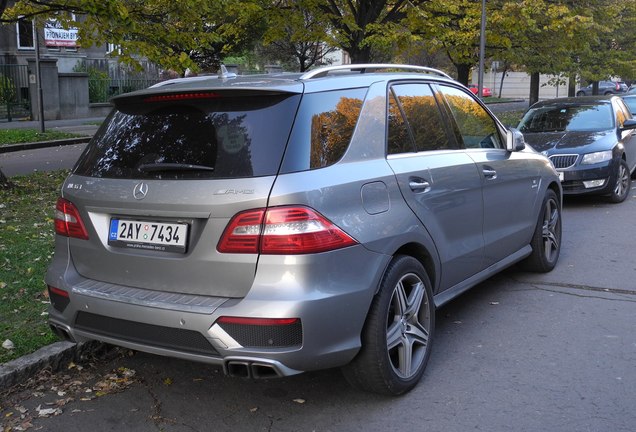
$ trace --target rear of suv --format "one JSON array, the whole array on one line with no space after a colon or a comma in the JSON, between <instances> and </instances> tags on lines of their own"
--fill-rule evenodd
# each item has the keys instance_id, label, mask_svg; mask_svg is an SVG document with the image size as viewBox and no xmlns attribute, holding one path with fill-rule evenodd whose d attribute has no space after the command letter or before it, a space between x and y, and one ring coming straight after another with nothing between
<instances>
[{"instance_id":1,"label":"rear of suv","mask_svg":"<svg viewBox=\"0 0 636 432\"><path fill-rule=\"evenodd\" d=\"M303 74L202 77L169 81L150 89L113 98L114 111L93 138L62 187L55 218L56 250L46 278L51 300L50 323L55 332L72 341L98 340L147 352L220 365L228 375L256 378L293 375L305 371L341 367L351 384L370 391L396 395L414 388L424 372L434 338L435 309L483 280L519 261L533 271L550 271L558 260L561 237L561 185L549 160L526 147L519 132L509 131L464 87L435 69L402 65L346 65L319 69Z\"/></svg>"},{"instance_id":2,"label":"rear of suv","mask_svg":"<svg viewBox=\"0 0 636 432\"><path fill-rule=\"evenodd\" d=\"M620 94L628 92L628 86L624 82L612 81L599 81L598 95ZM582 87L577 91L576 96L589 96L593 95L593 88L592 84L585 87Z\"/></svg>"}]
</instances>

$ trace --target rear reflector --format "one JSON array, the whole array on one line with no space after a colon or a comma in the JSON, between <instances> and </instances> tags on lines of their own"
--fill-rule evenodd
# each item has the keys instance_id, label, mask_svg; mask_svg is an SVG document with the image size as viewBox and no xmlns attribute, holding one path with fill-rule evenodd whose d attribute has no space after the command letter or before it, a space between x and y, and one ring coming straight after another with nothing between
<instances>
[{"instance_id":1,"label":"rear reflector","mask_svg":"<svg viewBox=\"0 0 636 432\"><path fill-rule=\"evenodd\" d=\"M54 221L56 233L63 236L87 240L88 238L88 233L83 223L78 210L74 204L67 200L60 197L57 201Z\"/></svg>"},{"instance_id":2,"label":"rear reflector","mask_svg":"<svg viewBox=\"0 0 636 432\"><path fill-rule=\"evenodd\" d=\"M298 318L257 318L241 317L221 316L216 322L220 324L230 324L247 325L264 326L291 325L295 324L301 320Z\"/></svg>"},{"instance_id":3,"label":"rear reflector","mask_svg":"<svg viewBox=\"0 0 636 432\"><path fill-rule=\"evenodd\" d=\"M224 253L296 254L319 253L346 247L357 244L355 240L319 213L310 208L297 206L287 206L267 209L256 209L237 214L229 223L217 247L218 252Z\"/></svg>"},{"instance_id":4,"label":"rear reflector","mask_svg":"<svg viewBox=\"0 0 636 432\"><path fill-rule=\"evenodd\" d=\"M62 297L69 298L69 294L68 292L52 286L48 285L47 286L51 294L58 295Z\"/></svg>"}]
</instances>

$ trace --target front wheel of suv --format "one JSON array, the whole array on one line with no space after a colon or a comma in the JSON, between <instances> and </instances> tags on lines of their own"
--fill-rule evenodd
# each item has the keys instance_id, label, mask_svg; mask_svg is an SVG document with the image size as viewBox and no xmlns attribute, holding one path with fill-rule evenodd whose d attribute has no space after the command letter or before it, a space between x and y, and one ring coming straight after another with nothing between
<instances>
[{"instance_id":1,"label":"front wheel of suv","mask_svg":"<svg viewBox=\"0 0 636 432\"><path fill-rule=\"evenodd\" d=\"M413 257L401 255L393 259L385 272L379 290L372 303L362 334L362 346L360 351L351 363L343 368L344 375L354 387L373 392L390 395L399 395L411 390L420 380L429 358L434 334L435 312L430 281L423 266Z\"/></svg>"}]
</instances>

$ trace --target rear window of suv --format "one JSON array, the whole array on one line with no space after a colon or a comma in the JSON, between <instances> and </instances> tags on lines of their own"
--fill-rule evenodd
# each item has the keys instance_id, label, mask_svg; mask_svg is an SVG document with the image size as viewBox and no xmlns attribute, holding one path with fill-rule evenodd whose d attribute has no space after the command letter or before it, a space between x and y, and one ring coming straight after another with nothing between
<instances>
[{"instance_id":1,"label":"rear window of suv","mask_svg":"<svg viewBox=\"0 0 636 432\"><path fill-rule=\"evenodd\" d=\"M234 178L275 175L278 171L301 95L253 95L231 96L173 102L151 102L126 105L125 100L109 117L80 158L74 170L79 175L94 177L139 179L163 179Z\"/></svg>"}]
</instances>

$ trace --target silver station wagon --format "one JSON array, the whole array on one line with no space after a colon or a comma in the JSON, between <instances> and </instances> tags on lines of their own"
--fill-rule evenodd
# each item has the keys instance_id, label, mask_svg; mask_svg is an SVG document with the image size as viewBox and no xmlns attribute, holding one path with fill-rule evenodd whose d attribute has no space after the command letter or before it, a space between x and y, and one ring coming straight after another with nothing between
<instances>
[{"instance_id":1,"label":"silver station wagon","mask_svg":"<svg viewBox=\"0 0 636 432\"><path fill-rule=\"evenodd\" d=\"M56 333L72 341L97 340L146 352L219 365L229 376L267 378L341 366L347 381L364 390L393 395L407 392L419 382L429 358L434 337L436 308L507 267L521 261L529 271L548 272L556 265L560 251L562 190L557 173L548 159L525 146L522 134L507 130L469 90L438 70L408 65L348 65L322 68L303 74L240 76L224 74L167 81L149 89L113 98L114 110L84 151L62 188L55 215L56 250L46 278L51 300L50 325Z\"/></svg>"}]
</instances>

